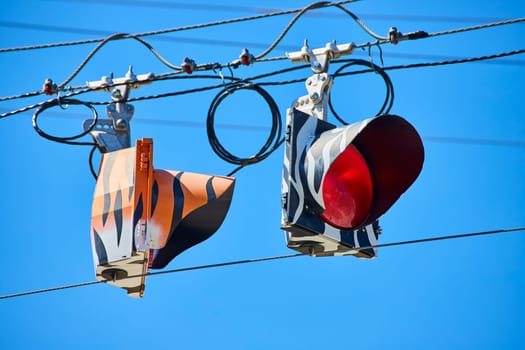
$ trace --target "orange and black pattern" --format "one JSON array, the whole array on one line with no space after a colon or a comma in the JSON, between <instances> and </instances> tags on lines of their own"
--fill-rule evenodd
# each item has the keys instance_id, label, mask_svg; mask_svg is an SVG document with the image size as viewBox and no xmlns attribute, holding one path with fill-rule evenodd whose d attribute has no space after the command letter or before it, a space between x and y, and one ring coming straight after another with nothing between
<instances>
[{"instance_id":1,"label":"orange and black pattern","mask_svg":"<svg viewBox=\"0 0 525 350\"><path fill-rule=\"evenodd\" d=\"M165 170L154 170L152 164L152 142L149 138L137 142L136 147L104 154L96 186L93 204L91 236L97 279L111 281L110 283L126 289L130 292L139 290L138 296L142 296L145 282L145 276L132 283L129 277L122 281L114 280L124 277L145 274L148 268L163 268L176 256L185 250L207 239L220 227L230 206L234 187L235 178Z\"/></svg>"}]
</instances>

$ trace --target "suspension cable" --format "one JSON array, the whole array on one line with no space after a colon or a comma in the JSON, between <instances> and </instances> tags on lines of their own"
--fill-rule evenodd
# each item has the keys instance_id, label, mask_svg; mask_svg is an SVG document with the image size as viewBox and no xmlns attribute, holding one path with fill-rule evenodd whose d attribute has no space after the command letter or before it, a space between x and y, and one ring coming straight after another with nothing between
<instances>
[{"instance_id":1,"label":"suspension cable","mask_svg":"<svg viewBox=\"0 0 525 350\"><path fill-rule=\"evenodd\" d=\"M152 36L176 32L199 29L210 27L242 22L256 20L301 12L304 8L297 8L299 9L283 10L258 15L236 18L197 24L152 31L133 34L136 37L141 37ZM104 41L106 38L99 38L97 39L92 39L66 42L45 44L19 47L7 48L0 49L0 53L27 50L44 49L65 46L81 45L95 43ZM341 5L356 2L361 0L343 0L345 1L333 2L324 2L316 8L322 8L335 6L337 4Z\"/></svg>"},{"instance_id":2,"label":"suspension cable","mask_svg":"<svg viewBox=\"0 0 525 350\"><path fill-rule=\"evenodd\" d=\"M525 227L516 227L514 228L502 229L461 234L441 236L387 243L372 245L361 247L356 247L355 251L363 250L416 244L423 243L472 237L524 231ZM241 260L212 264L189 267L160 271L146 273L145 276L152 276L207 269L260 262L275 260L280 260L309 255L304 253L295 253L295 254L249 259ZM0 299L6 299L20 297L29 295L46 293L56 291L81 287L98 284L107 283L105 280L101 280L74 284L23 292L4 295L0 296ZM121 279L142 277L144 275L133 275Z\"/></svg>"}]
</instances>

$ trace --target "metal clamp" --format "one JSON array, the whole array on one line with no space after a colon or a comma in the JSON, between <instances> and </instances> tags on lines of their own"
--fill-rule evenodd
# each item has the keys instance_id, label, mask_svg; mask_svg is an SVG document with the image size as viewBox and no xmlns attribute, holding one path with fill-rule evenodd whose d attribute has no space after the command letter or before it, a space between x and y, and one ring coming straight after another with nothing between
<instances>
[{"instance_id":1,"label":"metal clamp","mask_svg":"<svg viewBox=\"0 0 525 350\"><path fill-rule=\"evenodd\" d=\"M333 80L326 72L313 75L306 80L306 88L309 94L301 97L294 101L294 108L309 115L311 115L322 120L326 120L327 118L328 103L329 95Z\"/></svg>"},{"instance_id":2,"label":"metal clamp","mask_svg":"<svg viewBox=\"0 0 525 350\"><path fill-rule=\"evenodd\" d=\"M89 130L93 138L103 153L109 152L126 148L131 147L130 134L130 122L133 116L134 108L131 104L126 103L131 89L136 89L144 85L150 84L154 76L153 72L136 76L133 72L132 66L130 66L128 71L124 77L114 79L112 73L109 77L105 76L97 81L88 82L87 85L95 91L108 91L112 86L111 95L113 103L107 106L106 113L109 119L99 119L93 127L93 119L83 121L83 127L85 131Z\"/></svg>"},{"instance_id":3,"label":"metal clamp","mask_svg":"<svg viewBox=\"0 0 525 350\"><path fill-rule=\"evenodd\" d=\"M310 63L314 73L324 73L328 71L329 63L331 59L342 57L340 56L351 54L357 45L352 43L337 45L335 40L326 44L325 47L313 49L313 50L309 48L307 39L300 51L286 53L287 58L294 63L305 62Z\"/></svg>"},{"instance_id":4,"label":"metal clamp","mask_svg":"<svg viewBox=\"0 0 525 350\"><path fill-rule=\"evenodd\" d=\"M352 53L356 46L354 43L350 43L337 45L335 40L326 44L325 47L313 49L309 48L307 39L300 51L286 53L286 57L294 63L305 62L309 63L314 74L306 80L306 87L308 95L300 97L294 102L293 107L298 110L322 120L327 120L328 99L333 80L327 73L329 66L330 60L338 58Z\"/></svg>"}]
</instances>

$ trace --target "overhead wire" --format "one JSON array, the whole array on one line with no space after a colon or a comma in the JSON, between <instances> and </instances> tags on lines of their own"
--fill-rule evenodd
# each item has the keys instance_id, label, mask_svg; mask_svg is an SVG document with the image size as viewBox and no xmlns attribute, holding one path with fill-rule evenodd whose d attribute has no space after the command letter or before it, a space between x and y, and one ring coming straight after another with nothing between
<instances>
[{"instance_id":1,"label":"overhead wire","mask_svg":"<svg viewBox=\"0 0 525 350\"><path fill-rule=\"evenodd\" d=\"M434 37L453 34L462 33L470 31L483 29L495 27L505 25L520 23L525 22L525 17L521 17L519 18L511 19L494 22L485 24L470 26L471 27L460 28L442 31L437 32L429 33L428 37Z\"/></svg>"},{"instance_id":2,"label":"overhead wire","mask_svg":"<svg viewBox=\"0 0 525 350\"><path fill-rule=\"evenodd\" d=\"M45 101L26 106L18 109L0 114L0 119L1 119L32 110L41 107L54 100L56 98L52 98ZM62 98L69 98L80 95L81 94L93 91L93 89L89 88L85 88L72 92L71 92L62 96Z\"/></svg>"},{"instance_id":3,"label":"overhead wire","mask_svg":"<svg viewBox=\"0 0 525 350\"><path fill-rule=\"evenodd\" d=\"M129 34L130 36L139 37L158 35L180 31L204 28L209 26L233 23L243 20L252 20L267 17L271 15L275 16L299 12L301 9L283 11L265 15L249 17L224 21L211 22L206 24L193 25L148 32ZM0 48L0 53L53 48L67 46L73 46L103 42L107 37L104 38L90 39L57 43L53 43L6 48ZM484 24L430 33L426 37L432 37L453 34L511 24L521 23L525 21L525 17L512 19ZM390 42L387 38L375 34L375 36L382 38L379 43L384 44ZM360 48L368 46L375 43L366 43L356 47ZM336 4L341 4L351 2L349 1L343 1ZM198 41L199 39L191 37L191 41ZM226 43L220 40L219 44L223 45ZM253 44L260 47L263 44ZM74 31L69 27L67 31ZM128 37L123 37L119 39L125 39ZM173 40L177 40L175 37Z\"/></svg>"},{"instance_id":4,"label":"overhead wire","mask_svg":"<svg viewBox=\"0 0 525 350\"><path fill-rule=\"evenodd\" d=\"M525 49L516 50L489 55L449 60L434 62L427 62L411 64L388 66L380 68L385 71L437 66L476 62L486 60L501 58L525 53ZM224 83L220 83L212 85L184 90L129 98L126 102L133 102L157 99L160 98L173 97L198 92L202 92L225 87ZM275 71L241 79L236 77L234 80L238 79L251 82L277 75L307 68L310 68L310 65L299 65ZM303 83L307 77L302 77L283 81L266 81L256 82L260 86L267 86L286 85L299 83ZM333 78L375 72L371 67L367 69L347 72L341 72L333 74ZM331 64L342 64L350 62L353 59L341 59L332 61ZM212 78L219 79L219 76L209 76L211 75L201 76L196 75L188 78ZM100 102L91 101L90 103L96 105L106 105L113 102ZM168 79L179 79L185 77L174 77Z\"/></svg>"},{"instance_id":5,"label":"overhead wire","mask_svg":"<svg viewBox=\"0 0 525 350\"><path fill-rule=\"evenodd\" d=\"M282 85L286 83L299 83L300 79L284 82L263 82L256 85L245 79L242 84L233 76L229 79L237 82L231 83L218 94L212 102L208 113L207 126L208 137L213 150L219 157L228 162L239 165L230 175L247 165L261 161L275 151L282 143L278 136L282 129L279 110L271 96L259 86L266 85ZM225 149L219 141L214 130L214 115L218 105L228 96L238 89L249 89L254 90L264 97L270 108L272 115L272 128L268 139L259 152L248 158L238 158ZM305 7L298 12L272 44L253 60L261 59L274 49L298 19L309 10L330 5L339 8L349 15L370 35L377 39L376 43L369 43L368 48L375 44L380 48L379 43L391 41L392 38L381 37L367 28L357 16L338 3L334 4L329 2L317 2ZM134 35L126 33L119 33L107 37L95 47L69 77L55 88L60 91L77 75L95 54L98 50L111 41L126 38L135 39L144 45L164 64L178 73L182 72L182 68L174 65L165 59L146 41ZM388 113L393 103L393 85L385 71L396 67L381 68L371 62L357 59L350 59L333 74L333 78L340 76L367 72L366 70L344 74L340 72L348 67L356 64L370 67L371 71L380 74L385 82L387 89L385 100L377 115ZM91 131L89 130L71 138L55 137L44 132L37 126L37 118L40 112L60 102L60 98L0 115L0 118L33 108L39 108L33 118L33 126L40 135L50 140L59 142L84 145L89 144L70 141L86 135ZM520 53L521 51L516 52L469 59L399 66L401 68L469 62ZM219 84L211 86L141 98L142 100L172 96L203 91L218 88ZM231 68L231 62L225 65L215 64L201 65L200 70ZM345 124L333 107L331 100L329 98L329 106L336 119ZM291 70L287 69L264 74L253 79L265 77ZM86 102L85 105L93 109L94 104L109 104L106 102ZM95 175L91 161L93 150L90 156L90 171ZM499 22L498 26L504 23L515 23L519 20ZM428 37L426 32L424 36L419 34L414 38ZM485 28L489 25L476 26L477 29ZM128 99L129 102L140 100L139 98ZM81 104L79 100L71 100L71 102ZM220 76L224 86L224 76ZM170 78L174 78L172 72ZM308 66L304 65L298 68Z\"/></svg>"},{"instance_id":6,"label":"overhead wire","mask_svg":"<svg viewBox=\"0 0 525 350\"><path fill-rule=\"evenodd\" d=\"M199 29L222 25L249 21L296 13L300 12L305 8L297 8L299 9L284 10L256 15L204 23L171 28L132 34L136 37L141 37L158 35L183 31ZM93 39L56 43L9 48L4 48L0 49L0 53L27 50L43 49L56 47L89 44L98 42L102 42L105 38L100 38L96 39ZM330 7L335 5L333 4L339 4L341 5L359 1L361 0L343 0L345 1L331 2L320 2L324 4L315 8Z\"/></svg>"},{"instance_id":7,"label":"overhead wire","mask_svg":"<svg viewBox=\"0 0 525 350\"><path fill-rule=\"evenodd\" d=\"M105 102L87 102L71 99L72 96L91 91L93 89L84 89L63 97L44 102L17 110L15 114L39 107L33 118L33 125L35 129L41 136L54 141L63 143L95 146L94 143L73 142L72 140L79 138L88 134L90 130L70 137L57 137L46 133L39 128L37 122L38 115L47 108L64 104L79 104L84 105L94 111L95 119L93 126L96 122L97 116L93 106L97 104L109 104ZM137 40L156 53L150 45L138 37L142 36L162 34L167 30L137 34L118 33L104 39L90 42L100 42L97 46L68 78L57 87L63 88L74 78L101 47L110 41L131 38ZM388 70L423 67L480 61L523 53L525 50L516 50L509 52L472 58L460 59L438 62L423 63L385 67L379 68L384 71ZM508 232L525 230L525 228L514 228L457 235L428 238L408 241L380 244L367 247L361 247L355 250L411 244ZM288 11L285 13L298 13L276 40L264 51L255 58L258 60L262 59L275 48L298 18L307 11L316 8L332 6L345 8L337 4L350 3L355 1L329 2L319 2L295 12ZM280 256L237 261L172 270L156 272L145 274L149 276L232 265L270 260L283 259L305 255L304 253ZM264 84L284 84L289 82L263 82L257 85L251 83L249 78L242 82L237 81L230 85L230 90L226 88L218 94L215 100L220 102L226 97L238 89L249 87L262 94L264 98L271 97L268 93L263 94L259 89ZM525 18L516 19L428 34L423 37L432 37L481 29L502 25L523 22ZM104 281L91 282L36 291L0 296L0 299L10 298L96 284ZM146 97L129 99L128 102L165 97L219 88L222 84L168 94L161 94L154 97ZM373 71L378 72L376 65L370 66L370 69L356 72L342 73L343 69L353 63L348 63L337 70L333 77L369 72ZM250 163L250 158L239 158L227 153L224 159L232 156L230 160L237 158L233 163L243 166ZM270 150L267 154L263 152L260 156L264 159L280 145L282 141L273 144L273 148L269 147L272 142L269 137L265 145ZM372 34L379 42L360 45L364 47L389 42L389 38ZM181 67L173 65L159 56L155 55L170 68L179 71ZM179 27L178 30L196 29L200 26ZM354 18L361 25L359 18L351 13L344 10ZM282 130L275 123L272 127L272 134L274 129ZM389 103L385 100L382 109L388 108ZM91 172L96 176L91 162ZM233 19L220 24L232 23ZM362 24L363 29L368 32L367 27ZM91 152L90 159L96 148L94 147ZM344 59L333 63L343 63ZM274 60L281 59L280 57L269 59ZM8 115L1 114L0 118ZM213 25L220 25L215 21ZM0 48L0 52L7 52ZM271 76L265 73L264 77ZM251 80L261 79L257 77ZM266 15L259 18L269 17ZM219 68L215 65L213 69ZM211 123L213 126L213 117Z\"/></svg>"},{"instance_id":8,"label":"overhead wire","mask_svg":"<svg viewBox=\"0 0 525 350\"><path fill-rule=\"evenodd\" d=\"M358 48L363 48L386 43L391 41L391 38L383 37L376 34L367 27L357 16L341 5L353 1L345 1L334 3L325 1L311 4L297 11L296 16L292 19L281 33L268 48L253 59L260 62L282 60L286 59L286 56L275 57L265 60L265 56L274 49L283 38L297 20L303 15L310 10L324 7L333 6L343 11L351 17L370 35L379 40L374 43L369 42L355 46ZM146 34L143 33L133 34L125 33L117 33L100 40L100 42L87 56L82 62L68 78L56 87L57 92L66 90L66 86L85 66L98 50L111 41L131 38L141 43L145 46L166 66L180 73L182 68L171 63L156 51L151 44L139 37ZM409 33L408 38L413 39L417 39L461 32L486 28L498 25L511 24L521 22L525 20L525 18L519 18L517 19L502 21L465 28L456 29L428 34L427 33L415 35L411 38ZM201 65L197 70L214 70L232 66L232 62L226 64L222 64L217 63ZM44 92L34 92L0 98L0 101L36 96Z\"/></svg>"},{"instance_id":9,"label":"overhead wire","mask_svg":"<svg viewBox=\"0 0 525 350\"><path fill-rule=\"evenodd\" d=\"M152 36L182 31L198 29L215 26L260 19L277 16L298 13L304 10L304 8L299 9L285 10L258 15L205 23L164 29L153 31L129 34L136 37ZM91 39L65 42L23 46L19 47L4 48L0 48L0 53L30 50L44 49L57 47L81 45L102 42L108 38L99 38L95 39ZM460 33L474 30L483 29L510 24L521 23L525 21L525 17L499 21L478 25L430 33L426 37L434 37L444 35ZM344 4L355 2L360 0L346 0L348 1L330 2L325 2L315 3L309 6L316 4L322 4L312 8L318 9L319 8L335 6L342 9L353 17L357 18L361 24L362 22L359 18L342 6ZM383 44L389 42L389 38L380 36L370 31L375 38L379 40L379 44ZM365 47L372 43L368 43L357 47ZM124 37L119 39L126 39Z\"/></svg>"},{"instance_id":10,"label":"overhead wire","mask_svg":"<svg viewBox=\"0 0 525 350\"><path fill-rule=\"evenodd\" d=\"M140 37L146 35L143 33L139 34L117 33L108 36L100 41L97 46L93 49L73 72L61 83L53 88L57 91L63 91L67 84L76 77L97 52L110 41L125 39L133 39L139 42L148 48L157 58L161 62L168 67L178 72L182 72L184 68L172 64L161 55L146 41ZM335 6L344 9L340 3L347 3L359 0L351 0L338 3L327 2L327 1L314 3L301 9L271 45L254 59L260 61L277 46L294 24L302 15L310 10L330 6ZM215 70L238 65L240 63L230 63L223 65L217 63L201 65L190 69L194 70ZM43 93L43 91L28 93L16 96L10 96L3 99L6 100L35 96ZM272 58L269 60L285 59L284 56L279 58ZM357 19L358 23L362 22ZM0 48L0 53L2 52Z\"/></svg>"},{"instance_id":11,"label":"overhead wire","mask_svg":"<svg viewBox=\"0 0 525 350\"><path fill-rule=\"evenodd\" d=\"M209 143L215 153L222 159L230 163L239 165L226 175L231 176L248 165L257 163L267 158L282 145L285 139L278 136L282 133L282 122L279 108L271 96L260 86L269 85L280 85L303 82L304 78L283 82L262 82L255 85L252 81L308 67L308 65L300 65L242 80L234 77L228 77L232 82L228 84L220 84L158 95L128 99L127 102L173 96L204 91L223 87L210 104L206 125ZM272 117L272 126L266 142L255 155L243 158L233 155L220 143L215 131L215 114L218 107L226 97L241 89L246 89L255 91L261 95L269 106ZM93 106L98 104L106 105L113 102L88 102L72 99L68 96L60 99L60 97L32 106L39 109L33 115L33 126L39 135L52 141L75 145L86 145L93 146L88 161L91 174L97 180L97 175L92 162L94 153L97 148L94 142L78 142L73 140L88 135L95 125L99 117ZM393 104L394 93L393 84L385 71L390 70L461 63L498 58L523 53L525 50L516 50L516 51L465 59L386 67L380 67L368 61L357 59L348 59L336 60L332 63L342 64L332 75L333 79L337 77L372 72L379 74L384 80L386 87L385 101L376 115L388 114ZM38 127L37 119L41 112L51 107L64 105L62 104L81 104L91 109L95 117L90 127L82 133L69 137L58 137L46 133ZM364 70L342 73L348 66L359 65L370 67L368 70ZM347 125L346 121L341 118L333 106L331 97L329 97L329 107L332 113L342 124ZM165 73L160 79L190 79L188 76L180 77ZM217 76L203 75L197 77L209 79L217 78ZM29 110L27 108L19 110Z\"/></svg>"},{"instance_id":12,"label":"overhead wire","mask_svg":"<svg viewBox=\"0 0 525 350\"><path fill-rule=\"evenodd\" d=\"M525 141L517 140L508 140L502 139L450 136L422 135L422 139L429 142L449 144L480 145L503 147L508 147L525 148ZM200 128L206 128L206 121L197 121L164 119L144 117L133 118L134 123L140 124L159 125L171 127ZM267 126L251 124L219 123L215 123L216 128L242 131L267 132ZM48 112L47 118L55 118L66 119L83 117L81 113L65 113L67 114ZM96 172L93 170L92 173Z\"/></svg>"},{"instance_id":13,"label":"overhead wire","mask_svg":"<svg viewBox=\"0 0 525 350\"><path fill-rule=\"evenodd\" d=\"M168 67L176 71L180 71L183 69L181 67L173 65L162 56L146 41L137 36L126 33L118 33L110 36L106 38L97 45L86 57L70 76L57 86L57 90L62 90L70 81L74 79L85 66L99 50L109 42L115 40L126 38L134 39L142 44L148 48L155 56L161 62Z\"/></svg>"},{"instance_id":14,"label":"overhead wire","mask_svg":"<svg viewBox=\"0 0 525 350\"><path fill-rule=\"evenodd\" d=\"M53 2L61 2L69 4L73 2L82 3L124 6L133 6L151 8L158 8L195 11L220 12L266 13L281 10L277 8L271 8L252 6L220 4L191 3L187 2L167 1L125 0L46 0ZM503 18L491 17L457 16L412 15L365 13L360 16L370 20L394 20L409 21L448 22L454 23L457 22L468 22L472 23L501 21ZM336 13L317 13L314 18L331 18L342 17L344 14Z\"/></svg>"},{"instance_id":15,"label":"overhead wire","mask_svg":"<svg viewBox=\"0 0 525 350\"><path fill-rule=\"evenodd\" d=\"M171 37L160 37L152 37L151 40L189 43L196 44L200 44L235 47L264 48L264 49L268 47L268 43L249 41L251 42L217 39L190 37ZM84 34L91 31L83 28L48 25L43 25L31 23L11 22L0 21L0 26L7 25L18 26L29 29L54 31L66 33L77 33ZM443 58L443 56L407 53L393 52L384 53L384 57L391 56L406 58L429 59L438 59L438 57ZM294 45L280 43L279 46L282 49L292 51L297 50L298 46ZM97 29L92 31L99 34L102 33L107 36L114 34L112 31L102 31ZM282 59L283 56L263 59L259 62L265 62L271 60ZM523 65L525 62L502 62L505 64L512 64Z\"/></svg>"},{"instance_id":16,"label":"overhead wire","mask_svg":"<svg viewBox=\"0 0 525 350\"><path fill-rule=\"evenodd\" d=\"M517 55L525 53L525 49L521 49L489 55L432 62L428 62L390 66L380 67L384 71L448 65L478 62ZM171 97L216 89L225 87L223 82L208 86L172 92L129 98L126 102L132 102L149 100L161 98ZM164 75L161 75L151 78L151 81L174 79L215 79L242 80L239 78L225 76L209 75L173 76L173 71ZM241 79L248 81L252 81L311 67L308 65L300 65ZM11 111L0 114L1 119L38 108L51 100L48 100L27 106ZM259 86L266 86L285 85L304 82L306 77L293 79L285 81L263 82L258 83ZM373 68L348 72L338 72L334 77L354 75L374 72ZM67 98L94 91L93 88L79 87L79 90L70 93L63 96L63 98ZM107 105L113 103L112 101L96 102L93 101L89 104L96 105ZM343 59L332 61L332 64L344 63L349 61ZM106 88L110 88L118 85L109 84Z\"/></svg>"},{"instance_id":17,"label":"overhead wire","mask_svg":"<svg viewBox=\"0 0 525 350\"><path fill-rule=\"evenodd\" d=\"M378 35L372 31L353 13L347 9L340 3L336 3L326 1L314 3L305 7L294 16L294 17L288 24L281 32L281 33L267 49L255 57L256 61L264 57L274 49L285 36L297 21L306 13L311 10L329 6L335 7L341 10L347 14L364 30L370 35L375 38L381 40L388 40L388 38L384 37Z\"/></svg>"},{"instance_id":18,"label":"overhead wire","mask_svg":"<svg viewBox=\"0 0 525 350\"><path fill-rule=\"evenodd\" d=\"M477 232L460 234L431 237L387 243L376 244L360 247L353 247L356 253L361 250L376 249L397 246L403 246L424 243L466 238L524 231L525 227L511 228ZM241 260L219 263L203 265L167 270L151 272L144 274L128 276L120 279L126 279L147 276L154 276L208 269L267 261L281 260L304 256L308 256L308 254L302 253L296 253L284 255ZM57 291L107 283L105 280L99 280L55 287L10 294L0 296L0 299L8 299L21 297L30 295L47 293Z\"/></svg>"}]
</instances>

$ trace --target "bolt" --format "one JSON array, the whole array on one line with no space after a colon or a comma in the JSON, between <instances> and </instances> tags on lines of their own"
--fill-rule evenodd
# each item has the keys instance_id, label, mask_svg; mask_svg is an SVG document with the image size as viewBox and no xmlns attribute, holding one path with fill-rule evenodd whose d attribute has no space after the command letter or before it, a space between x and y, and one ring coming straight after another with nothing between
<instances>
[{"instance_id":1,"label":"bolt","mask_svg":"<svg viewBox=\"0 0 525 350\"><path fill-rule=\"evenodd\" d=\"M319 100L319 94L316 92L315 92L310 95L310 99L315 102Z\"/></svg>"},{"instance_id":2,"label":"bolt","mask_svg":"<svg viewBox=\"0 0 525 350\"><path fill-rule=\"evenodd\" d=\"M312 85L312 83L311 79L309 79L308 78L307 83L308 86Z\"/></svg>"},{"instance_id":3,"label":"bolt","mask_svg":"<svg viewBox=\"0 0 525 350\"><path fill-rule=\"evenodd\" d=\"M118 100L120 100L122 97L122 93L120 89L116 88L113 89L111 94L113 99Z\"/></svg>"},{"instance_id":4,"label":"bolt","mask_svg":"<svg viewBox=\"0 0 525 350\"><path fill-rule=\"evenodd\" d=\"M115 123L115 128L119 130L127 130L128 122L124 119L117 119Z\"/></svg>"}]
</instances>

